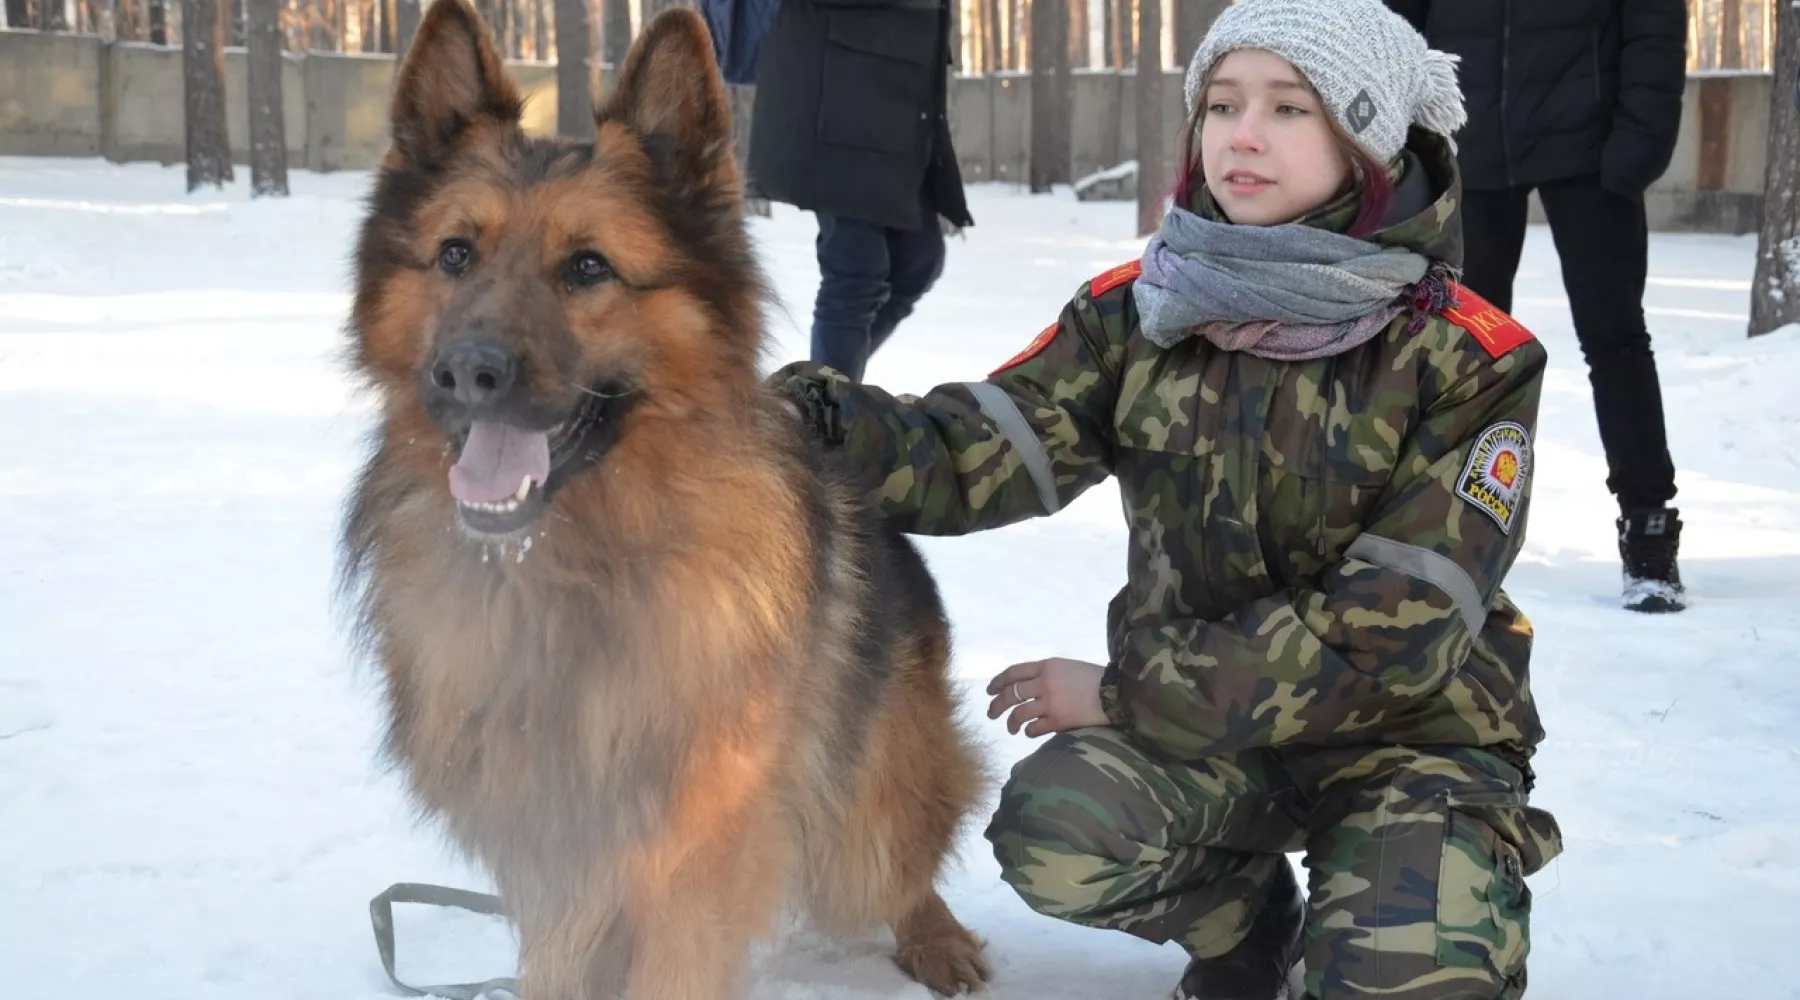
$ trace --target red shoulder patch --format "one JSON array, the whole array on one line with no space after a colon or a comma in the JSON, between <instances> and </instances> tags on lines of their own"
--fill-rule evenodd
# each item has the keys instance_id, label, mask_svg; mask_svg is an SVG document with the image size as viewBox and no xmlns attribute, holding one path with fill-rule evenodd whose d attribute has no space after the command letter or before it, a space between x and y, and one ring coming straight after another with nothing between
<instances>
[{"instance_id":1,"label":"red shoulder patch","mask_svg":"<svg viewBox=\"0 0 1800 1000\"><path fill-rule=\"evenodd\" d=\"M1498 359L1523 344L1535 339L1534 335L1505 312L1492 305L1472 291L1458 283L1450 282L1452 303L1442 314L1469 332L1492 358Z\"/></svg>"},{"instance_id":2,"label":"red shoulder patch","mask_svg":"<svg viewBox=\"0 0 1800 1000\"><path fill-rule=\"evenodd\" d=\"M989 373L990 378L1033 358L1052 342L1060 328L1060 323L1053 323L1042 331L1020 352Z\"/></svg>"},{"instance_id":3,"label":"red shoulder patch","mask_svg":"<svg viewBox=\"0 0 1800 1000\"><path fill-rule=\"evenodd\" d=\"M1142 260L1134 260L1108 270L1089 281L1089 297L1097 297L1139 277L1142 270ZM990 378L1030 360L1047 347L1054 339L1060 328L1060 323L1053 323L1038 334L1023 350L989 373Z\"/></svg>"},{"instance_id":4,"label":"red shoulder patch","mask_svg":"<svg viewBox=\"0 0 1800 1000\"><path fill-rule=\"evenodd\" d=\"M1090 281L1089 286L1090 296L1099 296L1139 277L1142 271L1142 260L1133 260L1102 273Z\"/></svg>"}]
</instances>

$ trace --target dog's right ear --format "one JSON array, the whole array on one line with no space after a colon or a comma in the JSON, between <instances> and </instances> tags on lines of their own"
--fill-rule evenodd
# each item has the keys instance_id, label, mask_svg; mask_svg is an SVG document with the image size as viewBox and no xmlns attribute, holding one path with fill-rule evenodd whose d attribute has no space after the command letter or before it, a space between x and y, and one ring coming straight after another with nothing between
<instances>
[{"instance_id":1,"label":"dog's right ear","mask_svg":"<svg viewBox=\"0 0 1800 1000\"><path fill-rule=\"evenodd\" d=\"M738 179L731 153L732 120L729 99L715 60L711 35L701 14L691 9L673 6L654 17L629 48L616 85L597 117L625 122L643 139L668 179L677 189L735 189Z\"/></svg>"},{"instance_id":2,"label":"dog's right ear","mask_svg":"<svg viewBox=\"0 0 1800 1000\"><path fill-rule=\"evenodd\" d=\"M516 126L522 117L522 100L507 74L491 34L468 0L432 0L399 73L390 109L394 150L407 164L424 164L444 156L470 124L483 117Z\"/></svg>"}]
</instances>

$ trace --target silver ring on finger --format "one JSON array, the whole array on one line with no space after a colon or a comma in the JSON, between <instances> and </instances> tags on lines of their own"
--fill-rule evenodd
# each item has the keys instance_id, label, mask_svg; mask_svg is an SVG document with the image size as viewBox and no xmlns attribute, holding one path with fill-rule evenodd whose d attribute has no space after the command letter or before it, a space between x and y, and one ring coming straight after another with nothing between
<instances>
[{"instance_id":1,"label":"silver ring on finger","mask_svg":"<svg viewBox=\"0 0 1800 1000\"><path fill-rule=\"evenodd\" d=\"M1016 703L1022 704L1025 700L1019 690L1018 682L1013 682L1012 687L1012 691Z\"/></svg>"}]
</instances>

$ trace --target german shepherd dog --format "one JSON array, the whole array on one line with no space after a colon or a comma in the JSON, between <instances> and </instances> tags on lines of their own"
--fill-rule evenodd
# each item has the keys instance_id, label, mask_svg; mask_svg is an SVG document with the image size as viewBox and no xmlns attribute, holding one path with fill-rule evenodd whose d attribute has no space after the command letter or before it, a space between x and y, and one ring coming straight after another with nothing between
<instances>
[{"instance_id":1,"label":"german shepherd dog","mask_svg":"<svg viewBox=\"0 0 1800 1000\"><path fill-rule=\"evenodd\" d=\"M466 0L436 0L397 78L391 104L392 146L378 169L356 252L350 362L379 401L379 421L343 525L341 574L359 638L385 680L386 754L402 768L415 803L491 874L521 941L519 986L525 999L719 1000L739 990L753 942L774 934L783 915L804 912L827 933L892 928L900 968L941 995L982 989L988 975L981 946L939 896L934 882L988 776L953 714L947 625L935 584L911 543L881 525L869 500L810 438L797 410L764 385L757 371L766 290L746 232L727 101L703 20L689 9L664 12L636 40L587 142L529 138L520 127L522 103L485 26Z\"/></svg>"}]
</instances>

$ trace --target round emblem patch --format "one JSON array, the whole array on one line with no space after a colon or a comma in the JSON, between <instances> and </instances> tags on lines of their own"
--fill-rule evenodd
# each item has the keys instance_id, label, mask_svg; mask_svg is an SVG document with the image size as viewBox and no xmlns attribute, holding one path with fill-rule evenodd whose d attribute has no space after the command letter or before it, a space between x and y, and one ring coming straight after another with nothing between
<instances>
[{"instance_id":1,"label":"round emblem patch","mask_svg":"<svg viewBox=\"0 0 1800 1000\"><path fill-rule=\"evenodd\" d=\"M1477 439L1456 489L1457 494L1493 519L1505 534L1510 533L1529 481L1532 458L1530 436L1523 426L1514 422L1501 422L1486 428Z\"/></svg>"}]
</instances>

